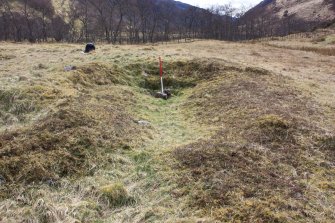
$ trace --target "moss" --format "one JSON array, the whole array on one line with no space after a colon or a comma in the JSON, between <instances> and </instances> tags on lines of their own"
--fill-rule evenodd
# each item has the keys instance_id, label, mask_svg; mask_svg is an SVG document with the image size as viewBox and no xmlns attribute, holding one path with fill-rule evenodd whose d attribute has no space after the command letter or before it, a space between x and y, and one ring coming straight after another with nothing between
<instances>
[{"instance_id":1,"label":"moss","mask_svg":"<svg viewBox=\"0 0 335 223\"><path fill-rule=\"evenodd\" d=\"M99 190L102 198L106 199L111 207L118 207L123 206L129 204L132 199L129 196L127 191L122 183L115 183L105 186L101 187Z\"/></svg>"},{"instance_id":2,"label":"moss","mask_svg":"<svg viewBox=\"0 0 335 223\"><path fill-rule=\"evenodd\" d=\"M147 161L151 158L150 154L146 152L139 152L141 153L137 153L133 155L133 158L136 163L143 163Z\"/></svg>"}]
</instances>

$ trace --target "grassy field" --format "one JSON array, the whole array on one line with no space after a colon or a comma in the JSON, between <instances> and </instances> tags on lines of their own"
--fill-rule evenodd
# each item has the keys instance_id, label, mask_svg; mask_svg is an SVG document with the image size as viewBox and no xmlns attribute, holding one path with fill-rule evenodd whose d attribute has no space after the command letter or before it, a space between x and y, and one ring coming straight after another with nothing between
<instances>
[{"instance_id":1,"label":"grassy field","mask_svg":"<svg viewBox=\"0 0 335 223\"><path fill-rule=\"evenodd\" d=\"M238 43L211 41L197 41L190 43L129 46L98 45L96 52L88 55L80 53L84 46L72 44L28 44L0 43L0 222L335 222L335 65L333 34L320 39L288 40L267 40ZM159 55L164 61L166 86L172 89L173 97L166 101L154 98L151 94L159 89L158 62ZM64 71L65 66L75 66L74 70Z\"/></svg>"}]
</instances>

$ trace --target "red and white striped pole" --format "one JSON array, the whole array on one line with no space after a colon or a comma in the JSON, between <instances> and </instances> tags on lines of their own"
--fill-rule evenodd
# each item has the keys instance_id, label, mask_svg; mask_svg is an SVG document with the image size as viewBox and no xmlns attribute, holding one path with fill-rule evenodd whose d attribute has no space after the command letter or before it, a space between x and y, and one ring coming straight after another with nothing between
<instances>
[{"instance_id":1,"label":"red and white striped pole","mask_svg":"<svg viewBox=\"0 0 335 223\"><path fill-rule=\"evenodd\" d=\"M160 69L160 73L161 87L161 93L164 94L163 78L163 60L162 62L161 57L159 57L159 63Z\"/></svg>"}]
</instances>

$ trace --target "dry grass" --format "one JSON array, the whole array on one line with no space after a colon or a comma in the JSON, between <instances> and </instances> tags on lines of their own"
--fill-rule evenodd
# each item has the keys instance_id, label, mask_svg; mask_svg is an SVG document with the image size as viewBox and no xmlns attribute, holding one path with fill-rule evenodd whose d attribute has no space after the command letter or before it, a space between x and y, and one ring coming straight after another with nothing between
<instances>
[{"instance_id":1,"label":"dry grass","mask_svg":"<svg viewBox=\"0 0 335 223\"><path fill-rule=\"evenodd\" d=\"M250 222L325 222L334 220L334 113L335 103L334 98L333 57L309 52L286 50L256 42L252 44L211 41L199 41L187 44L178 44L138 46L121 46L101 45L95 54L79 54L82 46L66 44L17 45L5 43L7 49L0 49L3 54L9 53L16 57L1 61L0 78L2 85L0 89L0 222ZM163 56L166 86L172 89L174 97L167 101L154 99L151 94L159 89L157 56ZM76 70L65 72L64 66L76 66ZM290 46L292 42L283 40L280 44ZM139 120L148 121L148 125L141 125ZM269 42L276 45L276 39Z\"/></svg>"},{"instance_id":2,"label":"dry grass","mask_svg":"<svg viewBox=\"0 0 335 223\"><path fill-rule=\"evenodd\" d=\"M212 125L218 126L217 134L209 139L196 142L176 149L174 155L182 172L179 181L184 190L183 195L191 196L190 205L195 205L203 210L204 215L211 213L216 220L226 222L315 222L334 221L334 213L330 206L320 203L319 196L327 196L331 204L335 201L332 186L324 186L320 182L327 181L326 185L330 185L334 175L334 170L330 167L335 160L326 158L329 153L324 149L319 149L316 143L320 137L327 137L327 133L319 127L324 124L317 121L328 118L323 114L322 108L309 98L302 97L300 92L292 87L288 78L269 74L265 75L255 69L247 68L245 72L225 72L210 82L204 82L198 86L197 91L185 105L185 109L193 108L196 112L197 120ZM323 141L323 145L329 145L332 139ZM309 175L315 176L312 184L309 180ZM317 213L322 210L323 216Z\"/></svg>"},{"instance_id":3,"label":"dry grass","mask_svg":"<svg viewBox=\"0 0 335 223\"><path fill-rule=\"evenodd\" d=\"M291 46L278 46L269 44L271 45L269 46L273 46L286 49L295 50L310 52L314 52L322 55L331 56L335 56L335 48L333 47L322 48L318 47L314 47L298 46L297 47Z\"/></svg>"},{"instance_id":4,"label":"dry grass","mask_svg":"<svg viewBox=\"0 0 335 223\"><path fill-rule=\"evenodd\" d=\"M328 56L335 56L335 49L333 45L335 38L334 30L328 29L330 30L318 30L314 33L311 33L311 36L316 36L314 37L313 37L302 39L291 37L287 37L287 39L282 39L285 41L276 41L276 40L265 43L267 45L280 48L294 50L309 52L317 53L318 54Z\"/></svg>"},{"instance_id":5,"label":"dry grass","mask_svg":"<svg viewBox=\"0 0 335 223\"><path fill-rule=\"evenodd\" d=\"M9 60L15 58L15 56L14 55L0 54L0 60Z\"/></svg>"}]
</instances>

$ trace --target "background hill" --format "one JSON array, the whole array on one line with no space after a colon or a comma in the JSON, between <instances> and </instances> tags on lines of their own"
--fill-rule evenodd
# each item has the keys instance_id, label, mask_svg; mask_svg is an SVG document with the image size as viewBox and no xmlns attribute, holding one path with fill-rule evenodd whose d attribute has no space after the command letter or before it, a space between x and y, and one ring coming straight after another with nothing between
<instances>
[{"instance_id":1,"label":"background hill","mask_svg":"<svg viewBox=\"0 0 335 223\"><path fill-rule=\"evenodd\" d=\"M192 7L195 7L188 4L178 1L170 0L156 0L157 4L161 4L163 2L167 2L173 4L179 9L184 10L188 9Z\"/></svg>"},{"instance_id":2,"label":"background hill","mask_svg":"<svg viewBox=\"0 0 335 223\"><path fill-rule=\"evenodd\" d=\"M309 31L321 27L327 27L334 23L335 17L335 1L331 0L307 0L303 1L297 0L265 0L253 8L246 12L242 19L246 24L251 23L253 23L255 29L260 30L256 35L264 36L264 34L271 35L286 35L291 33Z\"/></svg>"}]
</instances>

